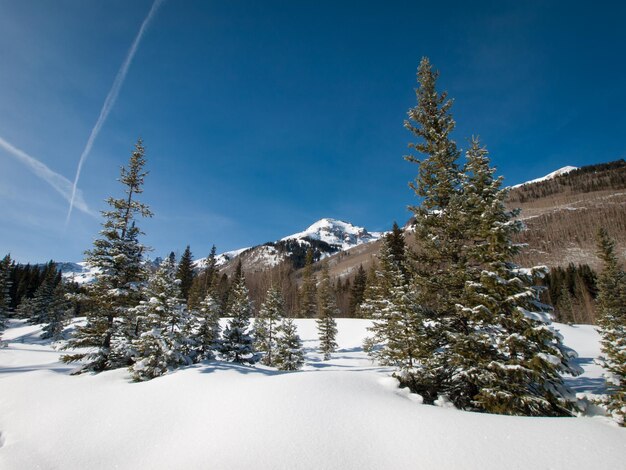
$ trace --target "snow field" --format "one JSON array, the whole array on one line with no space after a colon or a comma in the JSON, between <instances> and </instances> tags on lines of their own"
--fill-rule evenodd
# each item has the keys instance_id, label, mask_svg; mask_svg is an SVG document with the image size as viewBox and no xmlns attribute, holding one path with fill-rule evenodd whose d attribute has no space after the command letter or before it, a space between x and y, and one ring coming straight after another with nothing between
<instances>
[{"instance_id":1,"label":"snow field","mask_svg":"<svg viewBox=\"0 0 626 470\"><path fill-rule=\"evenodd\" d=\"M531 418L488 415L419 404L420 397L397 388L397 382L389 376L389 369L373 365L360 348L369 320L338 319L338 352L325 363L314 350L317 344L315 320L295 320L307 351L304 371L282 373L262 366L250 367L215 361L194 365L148 382L132 383L126 369L92 375L68 376L72 367L58 362L59 353L47 342L36 340L41 328L14 321L2 338L9 344L0 353L0 469L137 469L209 468L214 469L379 469L396 468L451 469L622 469L626 458L626 431L613 425L605 418ZM567 344L580 352L584 376L570 379L583 387L600 372L586 360L598 354L598 337L593 327L558 325Z\"/></svg>"}]
</instances>

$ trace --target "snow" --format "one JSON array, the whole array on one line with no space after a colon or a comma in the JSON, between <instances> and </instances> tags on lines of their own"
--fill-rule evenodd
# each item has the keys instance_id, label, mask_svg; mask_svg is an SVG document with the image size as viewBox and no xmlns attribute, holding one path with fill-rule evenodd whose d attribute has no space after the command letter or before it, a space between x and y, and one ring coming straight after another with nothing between
<instances>
[{"instance_id":1,"label":"snow","mask_svg":"<svg viewBox=\"0 0 626 470\"><path fill-rule=\"evenodd\" d=\"M242 253L250 249L250 247L247 247L229 251L216 255L216 266L221 266L225 264L232 259L238 256ZM206 256L193 262L194 268L200 269L206 267Z\"/></svg>"},{"instance_id":2,"label":"snow","mask_svg":"<svg viewBox=\"0 0 626 470\"><path fill-rule=\"evenodd\" d=\"M99 272L98 268L92 268L85 262L79 262L77 263L62 263L59 265L62 275L65 280L75 282L79 284L87 284L93 282Z\"/></svg>"},{"instance_id":3,"label":"snow","mask_svg":"<svg viewBox=\"0 0 626 470\"><path fill-rule=\"evenodd\" d=\"M511 186L511 188L517 188L529 184L536 183L548 180L553 179L558 176L566 174L574 170L578 170L578 167L572 166L566 166L550 173L542 177L531 180L526 182Z\"/></svg>"},{"instance_id":4,"label":"snow","mask_svg":"<svg viewBox=\"0 0 626 470\"><path fill-rule=\"evenodd\" d=\"M380 239L384 234L380 232L368 232L365 228L355 226L350 223L335 219L329 218L323 218L313 224L303 231L283 238L283 241L295 239L296 240L302 240L308 238L322 241L334 246L338 246L342 250L346 250L364 243L368 243Z\"/></svg>"},{"instance_id":5,"label":"snow","mask_svg":"<svg viewBox=\"0 0 626 470\"><path fill-rule=\"evenodd\" d=\"M373 365L362 350L362 340L367 334L368 320L337 319L339 351L324 363L315 351L317 345L315 320L295 320L306 350L306 365L303 371L282 373L263 366L251 367L219 362L204 362L144 383L132 383L126 370L109 371L96 375L69 376L72 367L58 362L60 353L49 342L37 340L41 328L13 320L2 338L8 343L0 352L0 468L127 469L215 468L242 469L380 469L384 468L483 469L556 469L623 468L626 457L626 432L603 417L559 418L523 418L464 412L449 408L445 397L438 401L439 406L422 405L420 397L398 388L388 369ZM599 354L598 336L592 326L556 324L568 346L578 350L584 375L567 380L580 391L591 390L588 381L600 377L592 359Z\"/></svg>"}]
</instances>

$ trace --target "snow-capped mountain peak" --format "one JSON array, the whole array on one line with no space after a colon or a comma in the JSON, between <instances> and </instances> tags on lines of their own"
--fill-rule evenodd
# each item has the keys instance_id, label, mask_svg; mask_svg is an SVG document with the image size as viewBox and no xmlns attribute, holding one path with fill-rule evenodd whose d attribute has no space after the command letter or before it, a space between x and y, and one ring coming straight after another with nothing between
<instances>
[{"instance_id":1,"label":"snow-capped mountain peak","mask_svg":"<svg viewBox=\"0 0 626 470\"><path fill-rule=\"evenodd\" d=\"M574 170L578 170L578 167L572 166L565 166L546 175L542 177L538 178L522 183L512 186L512 188L517 188L529 184L536 183L553 179L558 176L566 174Z\"/></svg>"},{"instance_id":2,"label":"snow-capped mountain peak","mask_svg":"<svg viewBox=\"0 0 626 470\"><path fill-rule=\"evenodd\" d=\"M294 240L303 240L307 238L322 241L332 246L336 246L342 250L346 250L358 245L378 240L384 234L380 232L368 232L365 228L356 226L347 222L331 218L322 218L310 226L306 230L288 236L281 239L281 241Z\"/></svg>"}]
</instances>

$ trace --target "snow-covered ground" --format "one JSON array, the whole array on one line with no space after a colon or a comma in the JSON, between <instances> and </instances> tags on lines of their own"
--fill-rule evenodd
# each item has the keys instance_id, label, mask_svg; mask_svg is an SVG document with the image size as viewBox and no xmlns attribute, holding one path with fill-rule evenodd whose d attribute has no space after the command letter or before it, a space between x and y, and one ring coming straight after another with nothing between
<instances>
[{"instance_id":1,"label":"snow-covered ground","mask_svg":"<svg viewBox=\"0 0 626 470\"><path fill-rule=\"evenodd\" d=\"M72 367L58 362L60 352L38 338L41 329L14 320L3 337L8 346L0 350L0 469L197 469L531 469L624 469L626 460L626 430L617 427L605 418L531 418L488 415L419 404L417 397L397 388L387 369L374 366L360 348L369 321L339 319L338 351L331 361L323 362L315 351L316 333L314 320L296 320L307 351L307 363L304 371L281 373L261 366L248 367L219 362L208 362L185 368L146 383L132 383L125 369L93 375L69 376ZM585 375L568 380L580 392L598 391L602 385L599 368L591 361L598 353L598 336L591 326L559 326L567 344L579 351Z\"/></svg>"}]
</instances>

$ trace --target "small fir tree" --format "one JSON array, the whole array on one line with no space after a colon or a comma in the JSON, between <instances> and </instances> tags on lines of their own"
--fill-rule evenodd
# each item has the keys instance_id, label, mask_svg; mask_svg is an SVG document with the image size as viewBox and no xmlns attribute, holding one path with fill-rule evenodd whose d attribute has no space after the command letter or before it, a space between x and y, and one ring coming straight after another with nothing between
<instances>
[{"instance_id":1,"label":"small fir tree","mask_svg":"<svg viewBox=\"0 0 626 470\"><path fill-rule=\"evenodd\" d=\"M231 318L223 332L220 348L220 354L223 360L232 362L252 365L256 363L260 358L254 347L254 341L250 333L250 321L251 305L243 271L240 270L240 274L234 281L231 292L229 302L229 306L226 312L226 316L230 316Z\"/></svg>"},{"instance_id":2,"label":"small fir tree","mask_svg":"<svg viewBox=\"0 0 626 470\"><path fill-rule=\"evenodd\" d=\"M350 290L349 312L351 317L357 317L361 315L360 309L364 299L364 295L367 284L367 274L362 265L360 265L355 276L354 281Z\"/></svg>"},{"instance_id":3,"label":"small fir tree","mask_svg":"<svg viewBox=\"0 0 626 470\"><path fill-rule=\"evenodd\" d=\"M10 293L12 285L11 273L12 267L12 261L10 256L8 253L0 262L0 333L5 329L7 320L10 314L10 310L11 298Z\"/></svg>"},{"instance_id":4,"label":"small fir tree","mask_svg":"<svg viewBox=\"0 0 626 470\"><path fill-rule=\"evenodd\" d=\"M602 355L600 359L600 363L606 371L607 396L601 402L618 423L622 426L626 426L626 274L619 266L615 250L615 243L608 235L606 229L600 229L598 235L598 255L603 262L604 268L598 279L598 300L599 314L598 323L601 336Z\"/></svg>"},{"instance_id":5,"label":"small fir tree","mask_svg":"<svg viewBox=\"0 0 626 470\"><path fill-rule=\"evenodd\" d=\"M30 323L37 324L47 323L49 320L49 313L54 300L55 289L58 282L58 273L55 263L50 262L45 272L45 276L42 282L35 292L33 299L33 310L32 315L29 319Z\"/></svg>"},{"instance_id":6,"label":"small fir tree","mask_svg":"<svg viewBox=\"0 0 626 470\"><path fill-rule=\"evenodd\" d=\"M276 287L272 286L267 292L265 301L261 306L255 320L255 325L254 329L255 335L255 344L257 351L263 354L261 361L264 365L271 366L275 366L275 358L277 347L277 329L281 320L285 315L284 301L281 293Z\"/></svg>"},{"instance_id":7,"label":"small fir tree","mask_svg":"<svg viewBox=\"0 0 626 470\"><path fill-rule=\"evenodd\" d=\"M163 375L168 371L191 363L188 353L187 340L183 334L188 320L184 303L180 296L180 281L176 278L175 265L168 256L151 277L149 283L144 289L144 296L147 300L142 301L134 310L140 326L140 334L132 341L133 357L134 363L129 367L135 381L144 381Z\"/></svg>"},{"instance_id":8,"label":"small fir tree","mask_svg":"<svg viewBox=\"0 0 626 470\"><path fill-rule=\"evenodd\" d=\"M363 309L372 313L372 326L368 329L373 335L365 340L364 348L368 354L382 364L396 367L395 375L404 384L416 389L415 376L421 359L419 346L424 340L423 313L418 303L414 292L408 284L400 267L401 260L393 250L394 238L388 235L384 240L379 256L379 268L376 272L377 280L368 291L364 302Z\"/></svg>"},{"instance_id":9,"label":"small fir tree","mask_svg":"<svg viewBox=\"0 0 626 470\"><path fill-rule=\"evenodd\" d=\"M73 304L69 297L69 293L67 287L64 282L60 282L55 289L53 295L53 299L49 308L46 321L47 323L43 330L41 337L43 339L50 339L56 341L62 339L63 330L72 315L73 309Z\"/></svg>"},{"instance_id":10,"label":"small fir tree","mask_svg":"<svg viewBox=\"0 0 626 470\"><path fill-rule=\"evenodd\" d=\"M190 309L194 309L198 307L201 301L202 302L210 293L217 301L219 296L217 294L218 272L217 268L216 249L215 245L213 245L209 254L205 261L204 267L202 271L199 275L194 277L192 283L190 291L188 304Z\"/></svg>"},{"instance_id":11,"label":"small fir tree","mask_svg":"<svg viewBox=\"0 0 626 470\"><path fill-rule=\"evenodd\" d=\"M187 245L178 265L176 276L180 281L180 287L181 297L185 302L189 303L189 297L194 278L193 259L189 244Z\"/></svg>"},{"instance_id":12,"label":"small fir tree","mask_svg":"<svg viewBox=\"0 0 626 470\"><path fill-rule=\"evenodd\" d=\"M86 253L88 265L98 270L98 274L94 283L87 286L89 308L86 312L86 325L77 328L75 335L68 343L68 348L87 348L89 351L63 356L65 362L82 360L84 364L75 372L88 371L98 372L106 369L127 366L131 361L132 351L129 344L137 337L139 326L136 320L134 307L141 301L141 288L145 283L148 275L143 262L147 248L139 242L139 237L142 233L135 223L136 216L151 217L152 214L147 205L138 201L136 197L143 192L144 177L148 174L144 169L145 163L145 151L140 138L130 158L128 166L121 169L119 181L124 187L125 196L118 199L110 197L107 202L111 209L102 212L104 219L100 237L94 241L94 248Z\"/></svg>"},{"instance_id":13,"label":"small fir tree","mask_svg":"<svg viewBox=\"0 0 626 470\"><path fill-rule=\"evenodd\" d=\"M323 360L329 360L332 353L336 351L337 346L336 341L337 327L336 322L334 317L339 314L334 293L330 279L328 267L324 266L322 273L322 278L318 290L318 297L317 301L318 309L318 318L316 320L320 345L320 352L323 356Z\"/></svg>"},{"instance_id":14,"label":"small fir tree","mask_svg":"<svg viewBox=\"0 0 626 470\"><path fill-rule=\"evenodd\" d=\"M292 318L285 317L279 327L278 332L276 348L276 354L275 365L279 370L292 371L301 369L304 363L304 353L301 339L297 333L297 328Z\"/></svg>"},{"instance_id":15,"label":"small fir tree","mask_svg":"<svg viewBox=\"0 0 626 470\"><path fill-rule=\"evenodd\" d=\"M306 260L303 272L303 278L301 287L299 293L299 308L300 316L304 318L314 318L317 313L317 294L316 279L313 273L314 252L312 247L309 247L306 254Z\"/></svg>"},{"instance_id":16,"label":"small fir tree","mask_svg":"<svg viewBox=\"0 0 626 470\"><path fill-rule=\"evenodd\" d=\"M220 349L220 337L221 329L220 325L221 309L219 304L210 293L208 294L200 304L198 310L192 318L191 327L190 339L194 352L194 360L199 361L207 359L213 359L215 352Z\"/></svg>"}]
</instances>

